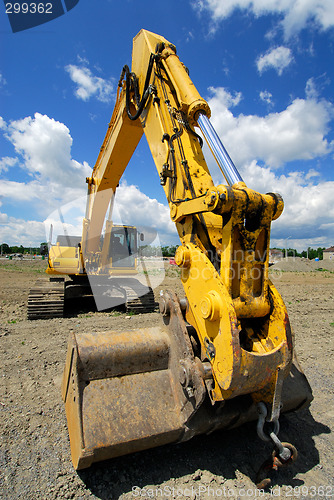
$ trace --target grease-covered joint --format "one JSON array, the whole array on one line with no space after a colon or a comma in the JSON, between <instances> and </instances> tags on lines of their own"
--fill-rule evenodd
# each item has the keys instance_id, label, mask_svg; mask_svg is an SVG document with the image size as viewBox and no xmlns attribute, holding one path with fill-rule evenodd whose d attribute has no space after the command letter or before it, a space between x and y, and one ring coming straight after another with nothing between
<instances>
[{"instance_id":1,"label":"grease-covered joint","mask_svg":"<svg viewBox=\"0 0 334 500\"><path fill-rule=\"evenodd\" d=\"M283 213L284 203L281 195L274 193L261 194L247 187L244 182L238 182L232 186L235 201L241 211L243 217L247 216L258 217L263 220L263 218L267 219L268 221L275 220Z\"/></svg>"},{"instance_id":2,"label":"grease-covered joint","mask_svg":"<svg viewBox=\"0 0 334 500\"><path fill-rule=\"evenodd\" d=\"M204 342L206 349L206 353L205 353L209 360L213 360L215 358L216 354L216 349L213 343L206 337L204 338Z\"/></svg>"},{"instance_id":3,"label":"grease-covered joint","mask_svg":"<svg viewBox=\"0 0 334 500\"><path fill-rule=\"evenodd\" d=\"M86 177L86 183L90 186L95 184L95 181L93 177Z\"/></svg>"},{"instance_id":4,"label":"grease-covered joint","mask_svg":"<svg viewBox=\"0 0 334 500\"><path fill-rule=\"evenodd\" d=\"M203 318L212 321L216 321L220 317L222 306L222 302L221 298L217 292L212 290L205 295L200 304L200 308L201 312Z\"/></svg>"},{"instance_id":5,"label":"grease-covered joint","mask_svg":"<svg viewBox=\"0 0 334 500\"><path fill-rule=\"evenodd\" d=\"M210 211L219 214L226 213L230 211L233 205L234 195L233 190L231 187L223 185L218 185L217 187L213 187L207 192L205 201Z\"/></svg>"},{"instance_id":6,"label":"grease-covered joint","mask_svg":"<svg viewBox=\"0 0 334 500\"><path fill-rule=\"evenodd\" d=\"M162 48L158 52L161 58L166 59L171 55L176 55L177 51L176 50L176 46L172 44L166 45L162 43L160 46Z\"/></svg>"},{"instance_id":7,"label":"grease-covered joint","mask_svg":"<svg viewBox=\"0 0 334 500\"><path fill-rule=\"evenodd\" d=\"M177 249L175 255L175 260L176 264L180 267L184 267L186 268L190 266L190 259L191 261L190 251L188 247L184 245L177 247Z\"/></svg>"},{"instance_id":8,"label":"grease-covered joint","mask_svg":"<svg viewBox=\"0 0 334 500\"><path fill-rule=\"evenodd\" d=\"M207 192L206 197L206 205L209 207L216 207L219 199L218 196L217 191L213 189L211 189Z\"/></svg>"},{"instance_id":9,"label":"grease-covered joint","mask_svg":"<svg viewBox=\"0 0 334 500\"><path fill-rule=\"evenodd\" d=\"M165 317L170 316L171 310L171 302L169 296L162 291L160 291L159 306L159 310L163 317L164 316Z\"/></svg>"},{"instance_id":10,"label":"grease-covered joint","mask_svg":"<svg viewBox=\"0 0 334 500\"><path fill-rule=\"evenodd\" d=\"M187 298L185 297L181 299L180 298L179 302L181 310L182 311L187 311L189 308L189 303Z\"/></svg>"},{"instance_id":11,"label":"grease-covered joint","mask_svg":"<svg viewBox=\"0 0 334 500\"><path fill-rule=\"evenodd\" d=\"M271 193L271 192L266 194L267 196L271 196L274 200L275 204L273 214L272 220L276 220L282 213L284 209L284 202L282 196L278 193Z\"/></svg>"},{"instance_id":12,"label":"grease-covered joint","mask_svg":"<svg viewBox=\"0 0 334 500\"><path fill-rule=\"evenodd\" d=\"M156 44L155 51L155 55L160 55L164 48L165 48L165 44L164 42L160 42Z\"/></svg>"}]
</instances>

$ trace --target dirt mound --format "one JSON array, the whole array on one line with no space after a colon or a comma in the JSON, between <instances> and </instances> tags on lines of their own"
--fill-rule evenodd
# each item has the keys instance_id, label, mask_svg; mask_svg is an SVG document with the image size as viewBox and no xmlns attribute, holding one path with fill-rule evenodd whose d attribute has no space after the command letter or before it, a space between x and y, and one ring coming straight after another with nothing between
<instances>
[{"instance_id":1,"label":"dirt mound","mask_svg":"<svg viewBox=\"0 0 334 500\"><path fill-rule=\"evenodd\" d=\"M321 270L334 271L334 261L330 260L322 260L320 261L310 260L306 258L294 257L288 257L287 259L283 259L274 264L271 269L284 271L297 272L305 272Z\"/></svg>"}]
</instances>

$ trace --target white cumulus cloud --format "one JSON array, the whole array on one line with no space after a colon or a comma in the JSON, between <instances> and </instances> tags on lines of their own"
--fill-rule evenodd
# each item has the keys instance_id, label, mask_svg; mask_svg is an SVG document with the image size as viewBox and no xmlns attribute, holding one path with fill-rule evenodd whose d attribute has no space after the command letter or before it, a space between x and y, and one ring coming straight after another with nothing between
<instances>
[{"instance_id":1,"label":"white cumulus cloud","mask_svg":"<svg viewBox=\"0 0 334 500\"><path fill-rule=\"evenodd\" d=\"M100 77L94 76L89 68L85 66L79 66L70 64L65 67L66 72L70 75L71 80L77 85L75 92L76 97L84 101L88 101L92 97L96 97L96 99L102 102L109 103L111 100L113 92L113 83ZM86 60L81 62L87 62Z\"/></svg>"},{"instance_id":2,"label":"white cumulus cloud","mask_svg":"<svg viewBox=\"0 0 334 500\"><path fill-rule=\"evenodd\" d=\"M245 12L250 12L257 17L270 14L274 14L279 16L281 25L286 39L298 33L310 24L323 30L326 30L334 26L334 2L331 0L298 0L294 1L288 0L197 0L192 4L195 9L201 10L205 9L210 13L212 20L218 23L231 15L234 11L239 10Z\"/></svg>"},{"instance_id":3,"label":"white cumulus cloud","mask_svg":"<svg viewBox=\"0 0 334 500\"><path fill-rule=\"evenodd\" d=\"M279 75L282 75L284 69L290 65L293 60L292 54L290 49L286 47L281 46L270 50L266 53L260 56L259 57L256 62L258 70L261 74L265 71L271 68L275 69Z\"/></svg>"},{"instance_id":4,"label":"white cumulus cloud","mask_svg":"<svg viewBox=\"0 0 334 500\"><path fill-rule=\"evenodd\" d=\"M174 237L177 235L175 225L171 220L169 207L159 202L155 199L149 198L147 195L140 191L138 187L134 185L129 185L123 181L117 190L115 199L119 215L123 224L144 225L159 231L164 236L165 240L168 235Z\"/></svg>"},{"instance_id":5,"label":"white cumulus cloud","mask_svg":"<svg viewBox=\"0 0 334 500\"><path fill-rule=\"evenodd\" d=\"M72 209L69 230L81 234L83 214L86 202L86 177L91 175L91 169L87 163L80 164L71 156L72 138L70 132L66 125L47 116L37 113L32 117L27 117L21 120L9 122L4 135L14 146L18 158L4 157L0 160L0 167L4 171L10 167L16 166L17 171L16 180L3 179L0 185L0 198L3 202L12 204L22 211L22 216L15 218L2 212L0 238L10 244L29 244L33 242L37 244L45 239L43 222L52 212L63 213L64 219L68 219L67 208L75 207L75 218ZM164 205L142 193L138 187L122 182L116 193L115 214L118 223L150 227L159 233L160 241L165 244L177 237L175 227L170 219L168 206ZM29 174L29 180L20 181L19 170ZM29 224L24 227L25 213L27 217ZM76 215L79 207L83 211L81 216ZM31 214L35 214L36 221L32 219Z\"/></svg>"},{"instance_id":6,"label":"white cumulus cloud","mask_svg":"<svg viewBox=\"0 0 334 500\"><path fill-rule=\"evenodd\" d=\"M35 113L34 117L30 116L18 121L13 121L9 124L6 136L15 147L15 151L23 157L24 161L23 168L27 170L36 178L43 182L50 181L64 186L84 186L85 180L85 174L89 175L91 170L87 162L82 165L71 157L72 138L66 125L40 113Z\"/></svg>"},{"instance_id":7,"label":"white cumulus cloud","mask_svg":"<svg viewBox=\"0 0 334 500\"><path fill-rule=\"evenodd\" d=\"M17 165L18 160L17 158L9 157L4 157L0 159L0 173L5 172L7 172L9 167L13 167L16 163Z\"/></svg>"},{"instance_id":8,"label":"white cumulus cloud","mask_svg":"<svg viewBox=\"0 0 334 500\"><path fill-rule=\"evenodd\" d=\"M296 160L307 160L328 154L333 150L333 145L326 137L330 121L333 117L333 107L331 103L325 100L318 100L311 98L302 99L297 98L285 109L280 112L270 113L263 117L255 115L243 115L235 116L229 108L233 105L234 99L225 88L210 88L211 96L208 101L212 110L212 120L217 131L222 138L224 143L237 165L242 165L255 159L265 162L269 167L276 168L282 166L285 162Z\"/></svg>"},{"instance_id":9,"label":"white cumulus cloud","mask_svg":"<svg viewBox=\"0 0 334 500\"><path fill-rule=\"evenodd\" d=\"M91 174L91 169L87 163L81 164L71 157L72 138L68 129L64 124L37 112L33 117L29 116L21 120L8 122L4 135L12 144L17 154L17 158L5 157L0 159L0 165L4 171L10 167L16 167L15 180L3 179L0 185L0 197L3 203L14 204L18 210L22 210L22 219L26 213L35 213L36 219L42 220L58 205L85 194L86 188L85 178ZM22 173L28 175L28 180L21 180Z\"/></svg>"},{"instance_id":10,"label":"white cumulus cloud","mask_svg":"<svg viewBox=\"0 0 334 500\"><path fill-rule=\"evenodd\" d=\"M0 241L12 245L22 245L26 247L31 246L29 245L37 246L42 242L46 240L44 224L41 222L33 220L28 220L21 218L10 217L6 214L0 214Z\"/></svg>"}]
</instances>

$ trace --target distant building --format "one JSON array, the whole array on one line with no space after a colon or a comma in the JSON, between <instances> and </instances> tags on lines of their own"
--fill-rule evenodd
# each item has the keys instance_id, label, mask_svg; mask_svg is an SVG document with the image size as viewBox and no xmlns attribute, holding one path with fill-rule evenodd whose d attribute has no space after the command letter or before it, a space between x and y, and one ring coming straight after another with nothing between
<instances>
[{"instance_id":1,"label":"distant building","mask_svg":"<svg viewBox=\"0 0 334 500\"><path fill-rule=\"evenodd\" d=\"M270 249L269 252L269 262L276 262L281 259L283 258L283 252L282 250L274 249Z\"/></svg>"},{"instance_id":2,"label":"distant building","mask_svg":"<svg viewBox=\"0 0 334 500\"><path fill-rule=\"evenodd\" d=\"M334 246L328 248L323 251L323 260L327 260L331 259L334 260Z\"/></svg>"}]
</instances>

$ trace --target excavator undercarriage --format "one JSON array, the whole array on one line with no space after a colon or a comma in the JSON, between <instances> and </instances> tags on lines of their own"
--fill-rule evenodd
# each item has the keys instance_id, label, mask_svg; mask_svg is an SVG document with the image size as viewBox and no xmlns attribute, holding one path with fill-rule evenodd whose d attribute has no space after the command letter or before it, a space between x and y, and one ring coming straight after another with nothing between
<instances>
[{"instance_id":1,"label":"excavator undercarriage","mask_svg":"<svg viewBox=\"0 0 334 500\"><path fill-rule=\"evenodd\" d=\"M99 276L94 284L94 277L87 278L87 276L75 276L71 278L67 279L60 277L52 277L48 280L44 278L39 278L29 292L27 314L29 320L48 319L60 317L64 317L67 309L68 314L72 314L75 309L72 304L79 301L79 308L91 310L95 308L97 301L100 310L108 310L116 308L123 308L126 312L138 314L153 312L156 306L154 295L152 288L143 284L137 279L129 277L118 277L116 278ZM93 291L92 289L91 282L93 282Z\"/></svg>"}]
</instances>

